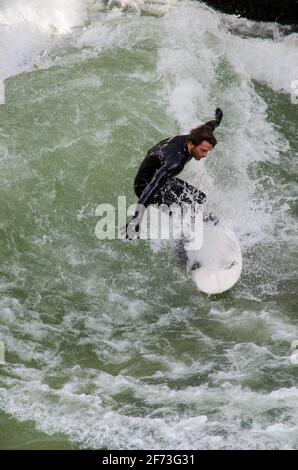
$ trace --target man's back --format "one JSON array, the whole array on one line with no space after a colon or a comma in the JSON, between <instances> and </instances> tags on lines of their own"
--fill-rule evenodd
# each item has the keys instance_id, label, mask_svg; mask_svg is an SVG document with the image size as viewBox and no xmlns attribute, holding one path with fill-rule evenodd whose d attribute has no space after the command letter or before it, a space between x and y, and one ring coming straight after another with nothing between
<instances>
[{"instance_id":1,"label":"man's back","mask_svg":"<svg viewBox=\"0 0 298 470\"><path fill-rule=\"evenodd\" d=\"M134 181L134 187L137 197L140 197L144 189L150 182L157 171L165 165L166 166L165 171L172 176L179 174L183 169L186 163L192 158L189 153L186 145L188 137L188 135L183 135L165 139L164 139L150 149L140 166Z\"/></svg>"}]
</instances>

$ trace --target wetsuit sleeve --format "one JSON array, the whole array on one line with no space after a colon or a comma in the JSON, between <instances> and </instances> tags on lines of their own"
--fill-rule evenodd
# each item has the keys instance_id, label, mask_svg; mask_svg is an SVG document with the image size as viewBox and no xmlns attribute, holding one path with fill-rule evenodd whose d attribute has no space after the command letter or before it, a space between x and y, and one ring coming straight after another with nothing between
<instances>
[{"instance_id":1,"label":"wetsuit sleeve","mask_svg":"<svg viewBox=\"0 0 298 470\"><path fill-rule=\"evenodd\" d=\"M150 199L159 188L163 186L167 179L169 175L168 167L164 164L155 174L150 182L146 187L140 197L137 203L146 207L149 205L149 201Z\"/></svg>"},{"instance_id":2,"label":"wetsuit sleeve","mask_svg":"<svg viewBox=\"0 0 298 470\"><path fill-rule=\"evenodd\" d=\"M139 232L140 228L140 224L142 220L144 213L145 209L149 204L151 196L162 186L167 179L170 173L169 167L165 164L157 170L149 184L145 188L138 201L137 205L136 210L130 222L125 226L125 232L126 238L131 239L133 238L135 234Z\"/></svg>"},{"instance_id":3,"label":"wetsuit sleeve","mask_svg":"<svg viewBox=\"0 0 298 470\"><path fill-rule=\"evenodd\" d=\"M162 187L170 176L175 175L181 171L181 164L183 156L177 145L173 144L169 144L164 152L166 157L164 165L158 170L157 170L152 179L145 188L138 201L138 205L142 205L146 208L149 204L150 198Z\"/></svg>"},{"instance_id":4,"label":"wetsuit sleeve","mask_svg":"<svg viewBox=\"0 0 298 470\"><path fill-rule=\"evenodd\" d=\"M132 239L135 234L139 232L140 224L144 214L145 209L149 204L152 197L165 183L170 176L176 175L182 171L183 167L183 153L177 145L172 142L163 148L161 157L163 158L164 164L157 170L152 178L143 191L138 201L136 211L130 222L125 227L126 238Z\"/></svg>"}]
</instances>

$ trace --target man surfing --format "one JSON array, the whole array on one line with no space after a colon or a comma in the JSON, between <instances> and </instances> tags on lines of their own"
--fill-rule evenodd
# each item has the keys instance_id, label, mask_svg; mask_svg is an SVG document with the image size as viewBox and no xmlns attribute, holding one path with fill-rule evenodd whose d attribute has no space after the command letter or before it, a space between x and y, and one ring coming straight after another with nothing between
<instances>
[{"instance_id":1,"label":"man surfing","mask_svg":"<svg viewBox=\"0 0 298 470\"><path fill-rule=\"evenodd\" d=\"M125 228L125 237L132 240L140 231L140 226L145 210L149 204L155 204L159 205L164 204L168 205L185 203L190 204L195 203L202 204L206 199L206 195L195 187L184 181L176 177L184 168L185 165L193 158L198 161L207 157L209 152L214 148L217 142L214 136L213 132L219 125L222 119L223 114L220 108L217 108L215 112L215 118L200 126L191 130L190 134L186 135L180 135L163 140L150 149L140 166L134 181L134 189L138 199L137 207L135 213L130 221Z\"/></svg>"}]
</instances>

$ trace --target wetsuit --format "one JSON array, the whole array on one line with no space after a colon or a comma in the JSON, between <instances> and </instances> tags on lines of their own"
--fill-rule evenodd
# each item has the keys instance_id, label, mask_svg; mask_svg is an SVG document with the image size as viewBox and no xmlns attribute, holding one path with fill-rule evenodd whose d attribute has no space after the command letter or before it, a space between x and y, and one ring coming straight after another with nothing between
<instances>
[{"instance_id":1,"label":"wetsuit","mask_svg":"<svg viewBox=\"0 0 298 470\"><path fill-rule=\"evenodd\" d=\"M189 153L187 146L188 135L181 135L172 138L164 139L149 150L146 156L141 164L134 181L134 189L136 194L139 199L137 203L146 207L150 204L165 204L170 205L176 203L190 203L194 202L202 204L206 198L205 194L186 182L174 177L182 171L186 163L187 163L193 158Z\"/></svg>"},{"instance_id":2,"label":"wetsuit","mask_svg":"<svg viewBox=\"0 0 298 470\"><path fill-rule=\"evenodd\" d=\"M202 204L206 198L205 194L189 184L176 177L183 169L186 164L190 161L192 157L188 151L187 142L190 135L182 135L171 138L164 139L149 150L140 167L135 178L134 185L135 192L138 198L137 208L134 215L131 220L124 229L125 238L130 238L139 232L140 224L144 213L144 209L150 204L155 204L159 205L164 204L168 205L185 203L192 204ZM220 108L217 108L215 112L215 119L206 123L204 126L210 127L213 131L220 124L223 114Z\"/></svg>"}]
</instances>

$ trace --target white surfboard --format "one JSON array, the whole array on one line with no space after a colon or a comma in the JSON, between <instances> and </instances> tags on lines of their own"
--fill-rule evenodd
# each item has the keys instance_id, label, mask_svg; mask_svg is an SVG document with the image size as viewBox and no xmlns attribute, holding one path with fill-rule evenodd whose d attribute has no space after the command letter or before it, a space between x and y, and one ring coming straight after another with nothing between
<instances>
[{"instance_id":1,"label":"white surfboard","mask_svg":"<svg viewBox=\"0 0 298 470\"><path fill-rule=\"evenodd\" d=\"M203 243L201 248L196 250L190 249L186 249L195 245L192 241L186 242L181 240L182 244L178 244L178 252L176 244L176 252L181 261L187 262L189 271L196 286L201 292L208 294L218 294L224 292L229 289L237 282L240 277L242 268L242 261L241 250L237 239L233 231L224 226L224 224L211 214L204 216L203 231ZM160 222L159 216L163 212L155 206L150 206L150 213L146 212L141 227L141 238L146 239L160 239ZM186 223L183 232L184 240L189 239L189 234ZM198 246L201 246L201 234L197 233L194 237L198 239ZM166 229L164 235L161 239L168 239L168 233ZM150 217L150 222L147 226L148 221L145 217Z\"/></svg>"},{"instance_id":2,"label":"white surfboard","mask_svg":"<svg viewBox=\"0 0 298 470\"><path fill-rule=\"evenodd\" d=\"M221 293L229 289L237 282L240 277L242 268L242 261L241 250L237 239L233 231L225 227L221 222L215 223L211 220L206 220L203 225L203 246L198 250L193 251L187 250L188 266L193 280L197 288L202 292L208 294L216 294Z\"/></svg>"}]
</instances>

